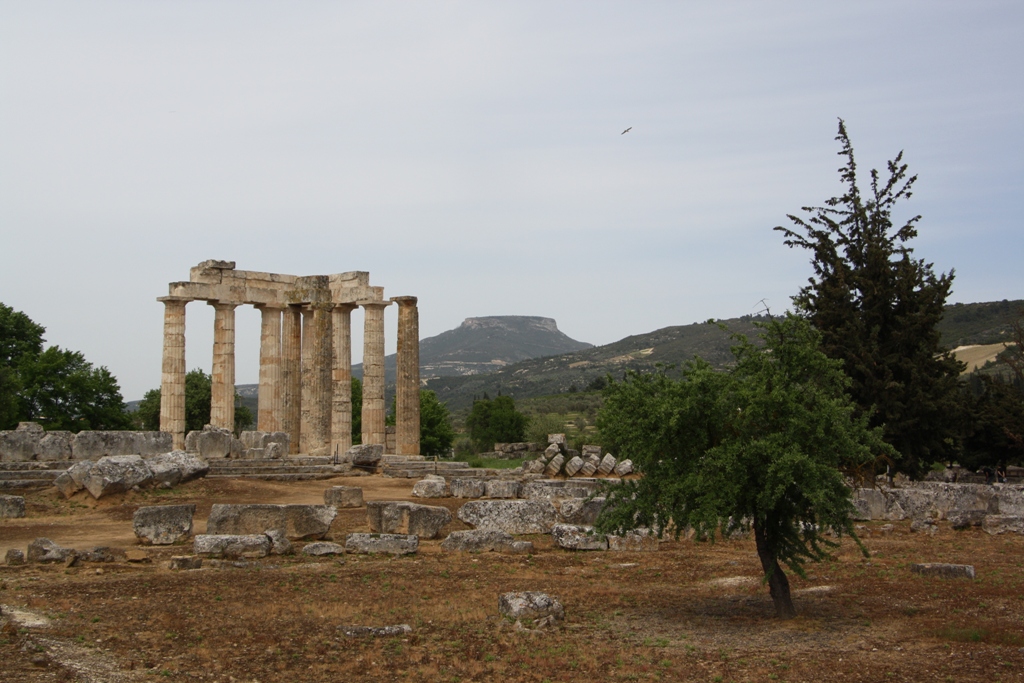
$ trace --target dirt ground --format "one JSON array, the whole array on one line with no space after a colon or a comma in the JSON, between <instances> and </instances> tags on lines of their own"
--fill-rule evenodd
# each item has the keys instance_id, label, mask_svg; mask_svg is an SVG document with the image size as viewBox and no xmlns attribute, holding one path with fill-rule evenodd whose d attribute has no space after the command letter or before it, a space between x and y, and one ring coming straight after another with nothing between
<instances>
[{"instance_id":1,"label":"dirt ground","mask_svg":"<svg viewBox=\"0 0 1024 683\"><path fill-rule=\"evenodd\" d=\"M444 554L436 541L422 541L419 555L397 558L346 555L343 560L271 557L244 565L175 572L166 567L169 556L190 553L190 545L147 549L150 562L0 567L0 606L19 617L0 631L0 681L216 681L224 683L294 681L996 681L1024 681L1024 536L990 536L977 529L955 532L943 522L936 537L910 533L909 523L895 523L895 533L884 535L879 522L866 524L863 535L871 556L865 559L851 542L844 542L834 561L809 566L807 580L791 576L799 617L785 622L775 620L750 539L719 542L668 541L655 553L570 552L552 548L549 536L533 536L534 555ZM364 477L284 484L238 480L200 480L166 492L149 491L95 502L84 493L64 502L51 490L28 493L28 517L0 522L0 554L42 535L78 550L101 544L137 549L130 518L141 504L197 503L195 533L202 533L213 502L321 503L323 488L339 484L363 486L366 499L410 499L412 480ZM513 590L542 590L562 600L567 615L562 628L535 633L517 631L497 616L498 595ZM909 572L913 562L970 563L978 570L976 580L927 578ZM413 632L397 637L347 638L339 626L410 624ZM366 530L365 509L341 511L329 535L340 541L349 532ZM461 500L423 501L456 510Z\"/></svg>"}]
</instances>

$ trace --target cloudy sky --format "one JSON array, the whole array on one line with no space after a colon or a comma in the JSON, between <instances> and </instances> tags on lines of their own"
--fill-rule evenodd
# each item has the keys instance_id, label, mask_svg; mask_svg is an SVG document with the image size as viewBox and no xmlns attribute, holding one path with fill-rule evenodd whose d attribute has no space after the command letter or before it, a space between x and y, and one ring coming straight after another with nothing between
<instances>
[{"instance_id":1,"label":"cloudy sky","mask_svg":"<svg viewBox=\"0 0 1024 683\"><path fill-rule=\"evenodd\" d=\"M862 169L880 167L901 150L920 181L903 215L923 214L916 250L940 271L956 270L953 302L1024 298L1024 235L1024 4L1017 1L699 2L217 2L52 2L0 2L0 300L47 327L47 342L80 351L117 375L127 400L159 385L163 306L155 300L205 258L235 260L239 268L308 275L365 269L388 296L420 296L422 337L437 335L471 316L518 314L552 316L570 337L599 344L666 326L757 312L763 299L780 311L810 274L808 254L787 249L772 229L792 213L838 194L837 117L846 119ZM213 309L195 302L188 307L188 366L210 369ZM259 315L248 307L238 309L238 382L257 381ZM394 348L395 311L387 317L389 352Z\"/></svg>"}]
</instances>

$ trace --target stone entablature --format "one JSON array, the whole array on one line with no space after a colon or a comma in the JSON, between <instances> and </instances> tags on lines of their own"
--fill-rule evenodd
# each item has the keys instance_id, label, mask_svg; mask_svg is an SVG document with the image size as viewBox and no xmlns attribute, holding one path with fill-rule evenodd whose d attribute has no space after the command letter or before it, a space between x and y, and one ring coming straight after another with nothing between
<instances>
[{"instance_id":1,"label":"stone entablature","mask_svg":"<svg viewBox=\"0 0 1024 683\"><path fill-rule=\"evenodd\" d=\"M234 429L235 341L234 311L238 305L253 305L261 311L258 430L288 433L291 452L318 455L346 452L351 445L351 310L364 308L362 443L384 445L384 308L395 302L399 307L398 338L397 453L411 455L419 454L419 426L418 313L416 297L403 296L385 300L383 288L369 285L369 273L358 271L322 276L301 276L236 270L234 261L207 260L191 269L189 281L170 283L168 296L157 299L165 304L164 341L161 388L161 429L172 434L175 448L184 447L185 305L192 301L204 301L215 308L211 411L211 426L230 430Z\"/></svg>"}]
</instances>

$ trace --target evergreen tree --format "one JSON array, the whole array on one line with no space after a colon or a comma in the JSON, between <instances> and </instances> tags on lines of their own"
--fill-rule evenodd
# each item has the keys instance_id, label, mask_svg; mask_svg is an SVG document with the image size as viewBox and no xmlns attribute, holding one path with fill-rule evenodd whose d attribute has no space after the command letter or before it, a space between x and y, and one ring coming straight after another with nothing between
<instances>
[{"instance_id":1,"label":"evergreen tree","mask_svg":"<svg viewBox=\"0 0 1024 683\"><path fill-rule=\"evenodd\" d=\"M898 468L919 477L933 461L949 460L958 451L958 376L963 366L941 346L937 327L955 274L934 274L933 265L915 257L908 244L918 234L916 215L897 227L891 214L899 201L909 199L916 176L907 177L907 165L902 162L902 152L887 165L888 176L883 182L877 170L871 170L871 193L865 198L859 187L854 152L842 120L837 136L845 162L839 173L846 190L842 196L829 199L823 207L803 207L807 219L789 215L796 229L779 226L787 245L811 250L814 275L793 301L822 334L824 353L841 361L852 382L849 393L874 426L882 426L886 440L901 453Z\"/></svg>"},{"instance_id":2,"label":"evergreen tree","mask_svg":"<svg viewBox=\"0 0 1024 683\"><path fill-rule=\"evenodd\" d=\"M470 432L470 436L478 452L491 449L495 443L520 442L524 440L529 418L516 410L514 400L508 396L499 396L491 401L485 394L483 399L475 400L466 421L466 426Z\"/></svg>"}]
</instances>

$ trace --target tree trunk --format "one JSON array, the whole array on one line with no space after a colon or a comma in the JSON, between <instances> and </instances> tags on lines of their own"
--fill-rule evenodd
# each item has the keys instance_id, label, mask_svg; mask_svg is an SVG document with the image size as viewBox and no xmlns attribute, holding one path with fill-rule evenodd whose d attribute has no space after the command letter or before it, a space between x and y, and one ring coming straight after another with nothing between
<instances>
[{"instance_id":1,"label":"tree trunk","mask_svg":"<svg viewBox=\"0 0 1024 683\"><path fill-rule=\"evenodd\" d=\"M791 597L789 583L772 550L769 546L764 529L755 520L754 529L757 552L764 572L767 578L770 592L778 617L782 619L795 618L796 614Z\"/></svg>"}]
</instances>

